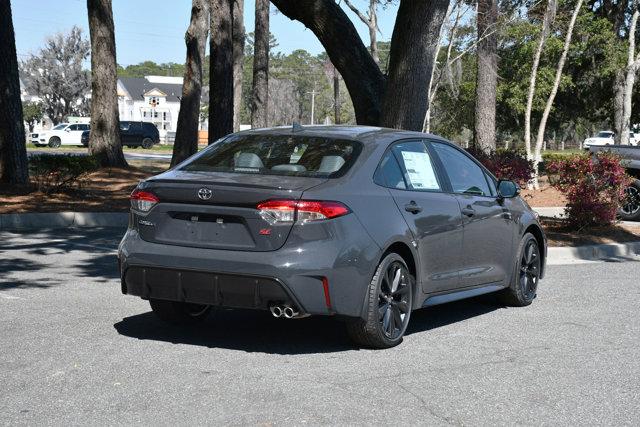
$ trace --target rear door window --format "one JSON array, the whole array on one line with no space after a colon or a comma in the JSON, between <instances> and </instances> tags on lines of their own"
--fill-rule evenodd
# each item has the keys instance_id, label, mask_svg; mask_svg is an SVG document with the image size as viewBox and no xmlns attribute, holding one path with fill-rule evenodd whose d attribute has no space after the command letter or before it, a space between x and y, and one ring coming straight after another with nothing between
<instances>
[{"instance_id":1,"label":"rear door window","mask_svg":"<svg viewBox=\"0 0 640 427\"><path fill-rule=\"evenodd\" d=\"M392 149L395 156L402 169L405 181L409 189L420 191L441 191L442 187L438 179L434 165L430 155L422 141L409 141L395 144Z\"/></svg>"},{"instance_id":2,"label":"rear door window","mask_svg":"<svg viewBox=\"0 0 640 427\"><path fill-rule=\"evenodd\" d=\"M236 134L214 144L195 157L191 162L181 168L186 171L201 171L247 173L253 174L334 177L345 173L351 166L361 150L361 145L357 141L298 135L248 135Z\"/></svg>"}]
</instances>

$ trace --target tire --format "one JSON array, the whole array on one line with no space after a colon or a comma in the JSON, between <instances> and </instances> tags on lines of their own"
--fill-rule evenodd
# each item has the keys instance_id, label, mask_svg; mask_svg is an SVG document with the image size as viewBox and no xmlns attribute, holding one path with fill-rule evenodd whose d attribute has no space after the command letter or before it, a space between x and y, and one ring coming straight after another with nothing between
<instances>
[{"instance_id":1,"label":"tire","mask_svg":"<svg viewBox=\"0 0 640 427\"><path fill-rule=\"evenodd\" d=\"M634 180L630 186L625 189L626 198L618 212L620 219L627 221L640 221L640 179Z\"/></svg>"},{"instance_id":2,"label":"tire","mask_svg":"<svg viewBox=\"0 0 640 427\"><path fill-rule=\"evenodd\" d=\"M142 141L142 145L141 143L142 148L147 149L151 149L153 146L153 140L150 138L144 138Z\"/></svg>"},{"instance_id":3,"label":"tire","mask_svg":"<svg viewBox=\"0 0 640 427\"><path fill-rule=\"evenodd\" d=\"M178 325L193 324L204 320L210 312L210 306L197 304L162 300L150 299L149 302L152 310L156 316L165 322Z\"/></svg>"},{"instance_id":4,"label":"tire","mask_svg":"<svg viewBox=\"0 0 640 427\"><path fill-rule=\"evenodd\" d=\"M59 148L61 145L61 141L59 137L53 137L49 139L48 146L51 148Z\"/></svg>"},{"instance_id":5,"label":"tire","mask_svg":"<svg viewBox=\"0 0 640 427\"><path fill-rule=\"evenodd\" d=\"M500 298L503 303L508 306L520 307L530 305L535 298L542 264L542 258L540 254L540 249L536 238L530 233L526 233L523 237L519 245L517 253L516 263L510 286L501 292Z\"/></svg>"},{"instance_id":6,"label":"tire","mask_svg":"<svg viewBox=\"0 0 640 427\"><path fill-rule=\"evenodd\" d=\"M347 332L351 339L360 346L379 349L388 348L395 346L402 342L410 318L412 306L414 278L410 273L405 262L402 257L395 253L389 253L380 263L368 287L367 294L366 319L359 318L346 323ZM396 277L398 282L394 285Z\"/></svg>"}]
</instances>

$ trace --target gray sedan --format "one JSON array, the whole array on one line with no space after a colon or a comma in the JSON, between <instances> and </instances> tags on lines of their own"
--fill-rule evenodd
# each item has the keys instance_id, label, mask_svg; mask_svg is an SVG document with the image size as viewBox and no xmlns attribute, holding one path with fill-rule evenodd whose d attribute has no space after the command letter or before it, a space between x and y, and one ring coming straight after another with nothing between
<instances>
[{"instance_id":1,"label":"gray sedan","mask_svg":"<svg viewBox=\"0 0 640 427\"><path fill-rule=\"evenodd\" d=\"M353 341L365 347L384 348L400 344L414 309L497 291L505 304L524 307L533 301L545 268L546 239L534 212L518 195L518 187L514 182L498 180L464 150L435 135L362 126L300 127L245 131L227 136L171 170L141 182L131 195L131 224L119 247L122 293L149 299L152 310L163 320L183 324L198 322L215 307L263 309L284 320L313 315L334 316L343 320Z\"/></svg>"}]
</instances>

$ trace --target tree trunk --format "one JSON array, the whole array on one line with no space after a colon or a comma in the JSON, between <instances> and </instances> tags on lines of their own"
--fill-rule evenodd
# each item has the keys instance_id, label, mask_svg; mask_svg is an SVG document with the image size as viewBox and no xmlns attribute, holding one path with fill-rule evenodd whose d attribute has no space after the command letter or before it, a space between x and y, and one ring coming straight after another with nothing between
<instances>
[{"instance_id":1,"label":"tree trunk","mask_svg":"<svg viewBox=\"0 0 640 427\"><path fill-rule=\"evenodd\" d=\"M87 4L91 45L92 94L91 105L91 128L89 146L89 153L97 157L101 165L105 167L128 167L124 156L120 138L117 84L116 49L114 34L114 25L111 0L87 0Z\"/></svg>"},{"instance_id":2,"label":"tree trunk","mask_svg":"<svg viewBox=\"0 0 640 427\"><path fill-rule=\"evenodd\" d=\"M233 127L234 131L240 130L241 118L242 96L243 69L244 61L245 35L244 20L243 14L244 12L244 0L232 0L232 17L233 21L232 28L233 60L233 83L234 93Z\"/></svg>"},{"instance_id":3,"label":"tree trunk","mask_svg":"<svg viewBox=\"0 0 640 427\"><path fill-rule=\"evenodd\" d=\"M189 157L197 152L198 144L198 133L200 118L200 104L202 91L203 71L203 60L205 56L206 43L209 30L209 0L192 0L191 18L189 26L185 34L185 42L187 51L180 107L171 163L172 167Z\"/></svg>"},{"instance_id":4,"label":"tree trunk","mask_svg":"<svg viewBox=\"0 0 640 427\"><path fill-rule=\"evenodd\" d=\"M270 34L269 25L269 18L270 4L269 0L256 0L255 5L254 57L253 70L253 82L252 99L251 122L252 128L260 128L268 126L268 90L269 68L269 52L270 48L269 43Z\"/></svg>"},{"instance_id":5,"label":"tree trunk","mask_svg":"<svg viewBox=\"0 0 640 427\"><path fill-rule=\"evenodd\" d=\"M544 139L546 125L561 79L564 65L570 46L573 31L583 0L578 0L575 6L566 34L563 50L557 66L555 78L550 95L547 100L546 106L540 121L538 130L535 151L535 158L541 158L541 149ZM535 178L537 182L537 176Z\"/></svg>"},{"instance_id":6,"label":"tree trunk","mask_svg":"<svg viewBox=\"0 0 640 427\"><path fill-rule=\"evenodd\" d=\"M14 184L28 184L28 168L22 106L20 95L20 87L14 30L12 20L10 0L0 1L0 63L0 113L0 182Z\"/></svg>"},{"instance_id":7,"label":"tree trunk","mask_svg":"<svg viewBox=\"0 0 640 427\"><path fill-rule=\"evenodd\" d=\"M631 126L630 120L632 109L632 97L636 74L640 65L640 56L636 59L635 52L635 41L637 21L640 13L635 2L633 3L635 9L632 17L629 32L629 42L628 57L624 87L621 127L617 132L620 145L629 145L629 134Z\"/></svg>"},{"instance_id":8,"label":"tree trunk","mask_svg":"<svg viewBox=\"0 0 640 427\"><path fill-rule=\"evenodd\" d=\"M341 119L340 116L341 112L340 93L340 80L339 75L337 69L333 66L333 78L334 100L334 122L336 125L341 123Z\"/></svg>"},{"instance_id":9,"label":"tree trunk","mask_svg":"<svg viewBox=\"0 0 640 427\"><path fill-rule=\"evenodd\" d=\"M496 28L498 15L498 9L497 0L478 0L477 11L477 35L478 39L477 50L477 68L475 114L474 134L476 146L484 152L494 151L496 147L496 131L495 127L496 111L497 69L497 48L498 40Z\"/></svg>"},{"instance_id":10,"label":"tree trunk","mask_svg":"<svg viewBox=\"0 0 640 427\"><path fill-rule=\"evenodd\" d=\"M209 122L208 143L211 144L220 138L233 132L234 92L233 51L232 35L233 33L232 0L211 0L210 41L210 84Z\"/></svg>"},{"instance_id":11,"label":"tree trunk","mask_svg":"<svg viewBox=\"0 0 640 427\"><path fill-rule=\"evenodd\" d=\"M357 123L365 125L380 125L381 103L384 90L385 78L362 41L350 19L334 0L272 0L273 4L285 15L291 19L301 22L315 34L325 49L331 61L338 70L344 80L353 102ZM422 21L421 26L429 27L429 23ZM407 45L405 49L412 50Z\"/></svg>"},{"instance_id":12,"label":"tree trunk","mask_svg":"<svg viewBox=\"0 0 640 427\"><path fill-rule=\"evenodd\" d=\"M616 144L620 144L620 137L623 128L622 126L623 118L625 83L625 73L623 69L618 69L616 73L614 85L614 97L613 101L614 109L614 125L613 129L615 133L614 138Z\"/></svg>"},{"instance_id":13,"label":"tree trunk","mask_svg":"<svg viewBox=\"0 0 640 427\"><path fill-rule=\"evenodd\" d=\"M390 51L388 81L383 102L381 124L386 127L419 131L423 129L424 121L429 101L425 95L429 89L433 67L435 62L434 53L437 48L441 26L448 8L449 0L435 0L431 1L411 0L402 0L399 7L391 42Z\"/></svg>"},{"instance_id":14,"label":"tree trunk","mask_svg":"<svg viewBox=\"0 0 640 427\"><path fill-rule=\"evenodd\" d=\"M526 153L529 160L533 160L537 166L538 159L532 158L533 154L531 147L531 119L533 100L535 92L537 75L541 54L552 22L555 16L556 4L556 0L548 0L547 6L543 20L541 31L536 50L534 54L533 62L529 86L526 109L525 112L525 123L524 138ZM535 165L536 171L537 176L537 167Z\"/></svg>"}]
</instances>

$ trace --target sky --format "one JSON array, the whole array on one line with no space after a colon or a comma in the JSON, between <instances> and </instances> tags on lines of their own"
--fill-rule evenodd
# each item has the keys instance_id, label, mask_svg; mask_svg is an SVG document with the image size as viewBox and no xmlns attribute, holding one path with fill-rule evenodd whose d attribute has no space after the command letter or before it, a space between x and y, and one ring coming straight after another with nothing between
<instances>
[{"instance_id":1,"label":"sky","mask_svg":"<svg viewBox=\"0 0 640 427\"><path fill-rule=\"evenodd\" d=\"M175 62L184 63L186 52L184 41L184 33L189 25L191 0L113 0L113 6L116 40L117 63L124 66L150 60L158 63ZM80 26L89 37L85 0L12 0L12 11L18 57L23 60L31 53L36 53L42 47L47 36L60 32L66 32L74 25ZM304 49L314 54L322 52L323 48L312 32L296 21L292 21L281 13L272 5L270 18L271 30L279 44L274 50L287 53L297 49ZM379 11L380 40L390 40L398 6L390 6ZM245 26L247 33L254 30L254 0L245 0ZM345 6L345 10L356 26L365 44L368 45L368 32L364 24ZM354 0L353 3L365 10L366 0Z\"/></svg>"}]
</instances>

